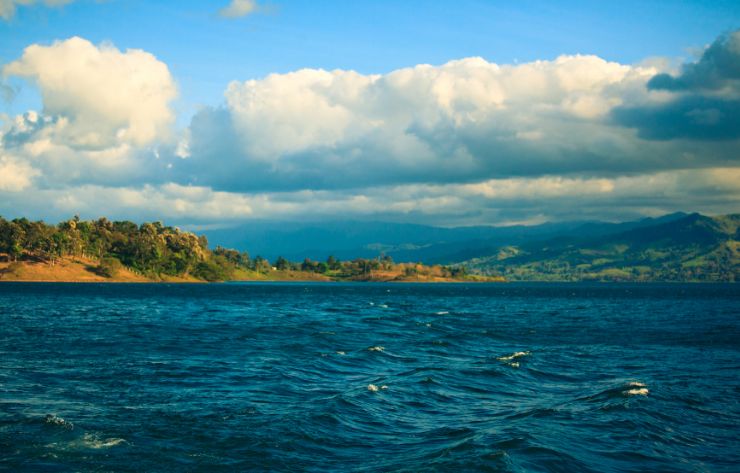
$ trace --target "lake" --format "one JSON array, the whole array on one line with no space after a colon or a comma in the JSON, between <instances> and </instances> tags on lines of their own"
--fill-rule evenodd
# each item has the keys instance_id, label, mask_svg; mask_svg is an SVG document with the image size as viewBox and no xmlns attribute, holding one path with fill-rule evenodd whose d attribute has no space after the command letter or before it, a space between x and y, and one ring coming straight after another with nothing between
<instances>
[{"instance_id":1,"label":"lake","mask_svg":"<svg viewBox=\"0 0 740 473\"><path fill-rule=\"evenodd\" d=\"M367 284L356 283L96 284L1 283L0 288L0 470L17 471L593 471L739 471L740 464L740 285L582 284Z\"/></svg>"}]
</instances>

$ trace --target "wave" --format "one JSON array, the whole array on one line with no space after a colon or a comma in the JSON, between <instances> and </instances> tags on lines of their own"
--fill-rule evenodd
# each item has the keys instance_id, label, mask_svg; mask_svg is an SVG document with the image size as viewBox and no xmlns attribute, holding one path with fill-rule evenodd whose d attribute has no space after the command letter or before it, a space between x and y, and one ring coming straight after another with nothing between
<instances>
[{"instance_id":1,"label":"wave","mask_svg":"<svg viewBox=\"0 0 740 473\"><path fill-rule=\"evenodd\" d=\"M509 355L498 357L497 356L497 360L502 361L511 361L516 359L519 358L531 355L531 352L527 351L520 351Z\"/></svg>"},{"instance_id":2,"label":"wave","mask_svg":"<svg viewBox=\"0 0 740 473\"><path fill-rule=\"evenodd\" d=\"M66 420L65 419L54 414L47 414L45 417L43 422L48 425L57 426L65 429L70 430L74 429L74 424Z\"/></svg>"},{"instance_id":3,"label":"wave","mask_svg":"<svg viewBox=\"0 0 740 473\"><path fill-rule=\"evenodd\" d=\"M85 433L83 436L81 443L82 447L93 449L105 449L117 446L122 444L127 443L125 439L119 438L101 438L96 434Z\"/></svg>"}]
</instances>

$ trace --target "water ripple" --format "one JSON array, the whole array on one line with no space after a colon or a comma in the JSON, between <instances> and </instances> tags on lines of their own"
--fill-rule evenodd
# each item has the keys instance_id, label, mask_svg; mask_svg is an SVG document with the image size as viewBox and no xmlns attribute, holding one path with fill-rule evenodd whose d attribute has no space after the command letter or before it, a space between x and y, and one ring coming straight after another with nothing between
<instances>
[{"instance_id":1,"label":"water ripple","mask_svg":"<svg viewBox=\"0 0 740 473\"><path fill-rule=\"evenodd\" d=\"M740 462L738 354L740 350L740 295L734 286L589 285L259 284L188 285L126 285L0 284L0 470L117 471L643 471L734 471Z\"/></svg>"}]
</instances>

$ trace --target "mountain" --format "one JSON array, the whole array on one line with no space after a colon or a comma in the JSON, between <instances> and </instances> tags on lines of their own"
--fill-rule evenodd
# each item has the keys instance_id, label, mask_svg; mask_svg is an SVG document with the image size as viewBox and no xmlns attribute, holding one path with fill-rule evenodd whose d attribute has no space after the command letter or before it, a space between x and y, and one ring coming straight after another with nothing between
<instances>
[{"instance_id":1,"label":"mountain","mask_svg":"<svg viewBox=\"0 0 740 473\"><path fill-rule=\"evenodd\" d=\"M688 281L735 281L740 279L740 214L712 217L695 214L686 214L610 227L615 231L607 233L602 225L595 231L578 235L560 235L553 238L500 247L494 252L465 261L465 266L487 274L503 275L508 280L557 280Z\"/></svg>"},{"instance_id":2,"label":"mountain","mask_svg":"<svg viewBox=\"0 0 740 473\"><path fill-rule=\"evenodd\" d=\"M740 279L738 267L738 214L716 217L680 213L619 223L592 221L549 223L533 226L492 227L488 226L445 228L421 225L380 222L335 222L313 223L281 222L255 222L235 228L205 231L210 243L249 252L253 257L259 255L274 261L279 255L296 262L307 258L323 262L330 254L340 259L371 258L386 255L399 262L421 262L425 264L458 264L483 274L502 275L511 280L671 280L726 281Z\"/></svg>"},{"instance_id":3,"label":"mountain","mask_svg":"<svg viewBox=\"0 0 740 473\"><path fill-rule=\"evenodd\" d=\"M380 222L332 222L312 223L259 221L236 227L203 231L211 244L250 252L253 257L259 255L273 261L279 256L300 261L307 257L313 260L324 261L330 254L340 259L371 258L383 255L391 256L395 261L412 261L427 264L451 264L496 253L500 247L514 245L519 246L546 239L604 235L671 221L685 217L682 212L654 219L650 218L625 223L577 222L548 223L532 226L519 226L498 227L486 226L445 228L421 225Z\"/></svg>"}]
</instances>

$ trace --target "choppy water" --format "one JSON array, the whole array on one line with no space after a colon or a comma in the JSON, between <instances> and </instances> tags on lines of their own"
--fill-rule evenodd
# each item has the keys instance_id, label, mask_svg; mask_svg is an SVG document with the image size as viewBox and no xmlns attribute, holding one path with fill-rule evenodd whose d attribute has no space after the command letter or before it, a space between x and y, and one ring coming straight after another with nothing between
<instances>
[{"instance_id":1,"label":"choppy water","mask_svg":"<svg viewBox=\"0 0 740 473\"><path fill-rule=\"evenodd\" d=\"M737 285L430 285L350 284L98 285L4 283L0 285L0 470L17 471L588 471L740 471L740 292Z\"/></svg>"}]
</instances>

